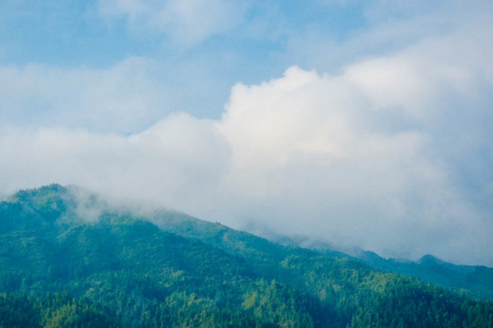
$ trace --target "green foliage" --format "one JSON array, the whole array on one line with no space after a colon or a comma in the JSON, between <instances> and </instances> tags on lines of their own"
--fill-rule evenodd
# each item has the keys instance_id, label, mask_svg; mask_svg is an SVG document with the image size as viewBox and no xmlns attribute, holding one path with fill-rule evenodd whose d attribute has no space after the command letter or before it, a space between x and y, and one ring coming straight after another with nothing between
<instances>
[{"instance_id":1,"label":"green foliage","mask_svg":"<svg viewBox=\"0 0 493 328\"><path fill-rule=\"evenodd\" d=\"M493 307L491 303L470 300L414 279L375 270L363 263L345 258L334 258L304 249L283 247L252 235L171 212L159 213L145 220L126 213L104 212L97 221L86 222L76 215L76 203L69 190L56 185L20 193L0 205L0 289L7 292L0 299L0 327L257 327L314 327L493 327Z\"/></svg>"},{"instance_id":2,"label":"green foliage","mask_svg":"<svg viewBox=\"0 0 493 328\"><path fill-rule=\"evenodd\" d=\"M8 294L6 293L0 295L0 327L47 328L65 328L80 327L111 328L122 327L118 320L113 318L111 313L107 309L103 309L100 305L96 305L86 299L72 299L67 293L48 294L38 298Z\"/></svg>"},{"instance_id":3,"label":"green foliage","mask_svg":"<svg viewBox=\"0 0 493 328\"><path fill-rule=\"evenodd\" d=\"M37 189L25 190L20 191L10 198L10 202L15 203L27 204L46 220L51 221L55 220L71 207L75 206L74 202L70 197L68 189L57 184L53 184L48 186Z\"/></svg>"},{"instance_id":4,"label":"green foliage","mask_svg":"<svg viewBox=\"0 0 493 328\"><path fill-rule=\"evenodd\" d=\"M366 252L361 255L362 260L371 265L382 270L397 273L408 276L415 277L432 284L445 287L458 293L467 295L478 299L493 300L493 269L482 266L477 266L455 265L442 261L430 255L425 255L417 262L404 262L391 259L384 259L373 253Z\"/></svg>"}]
</instances>

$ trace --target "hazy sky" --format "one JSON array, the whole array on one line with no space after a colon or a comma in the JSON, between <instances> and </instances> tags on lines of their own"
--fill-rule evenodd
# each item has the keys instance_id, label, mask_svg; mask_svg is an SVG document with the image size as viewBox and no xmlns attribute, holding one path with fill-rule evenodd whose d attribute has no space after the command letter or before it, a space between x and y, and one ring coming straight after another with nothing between
<instances>
[{"instance_id":1,"label":"hazy sky","mask_svg":"<svg viewBox=\"0 0 493 328\"><path fill-rule=\"evenodd\" d=\"M356 245L386 256L416 258L428 253L459 263L493 265L493 47L493 5L492 1L358 0L72 0L62 1L2 0L0 4L0 194L50 183L75 184L117 199L156 203L213 221L241 228L246 222L257 222L281 233L309 235L343 245Z\"/></svg>"}]
</instances>

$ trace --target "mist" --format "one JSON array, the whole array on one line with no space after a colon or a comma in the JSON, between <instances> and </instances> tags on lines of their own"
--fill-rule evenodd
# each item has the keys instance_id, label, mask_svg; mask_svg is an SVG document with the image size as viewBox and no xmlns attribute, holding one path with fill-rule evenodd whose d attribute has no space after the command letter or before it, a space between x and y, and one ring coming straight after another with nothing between
<instances>
[{"instance_id":1,"label":"mist","mask_svg":"<svg viewBox=\"0 0 493 328\"><path fill-rule=\"evenodd\" d=\"M53 183L79 186L114 202L152 208L160 207L177 210L210 221L218 221L237 229L256 222L279 234L304 235L346 247L356 246L387 256L415 259L429 253L455 263L493 265L493 207L491 201L493 194L492 104L493 100L493 25L490 15L484 14L463 22L446 33L420 38L397 50L353 60L334 73L289 65L284 74L259 83L233 85L220 117L206 119L178 110L159 117L159 108L165 101L146 58L132 59L105 71L98 72L81 69L65 73L41 65L24 69L0 68L0 85L11 85L2 106L14 108L3 113L6 121L28 102L40 99L53 106L49 112L36 112L30 124L13 123L0 125L0 195ZM111 109L98 116L99 103ZM64 106L76 108L77 115L71 117ZM135 77L144 87L134 90ZM97 81L105 81L102 92L98 91ZM54 82L54 87L44 86L45 80ZM190 39L199 40L203 35L191 35ZM317 52L318 60L326 54Z\"/></svg>"}]
</instances>

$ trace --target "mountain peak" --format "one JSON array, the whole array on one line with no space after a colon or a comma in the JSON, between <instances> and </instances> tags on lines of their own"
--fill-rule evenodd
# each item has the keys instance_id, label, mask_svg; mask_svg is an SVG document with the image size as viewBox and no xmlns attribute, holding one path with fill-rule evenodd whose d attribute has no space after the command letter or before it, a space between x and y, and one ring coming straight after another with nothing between
<instances>
[{"instance_id":1,"label":"mountain peak","mask_svg":"<svg viewBox=\"0 0 493 328\"><path fill-rule=\"evenodd\" d=\"M428 254L426 254L417 261L418 264L427 265L439 265L444 263L444 261L432 255Z\"/></svg>"},{"instance_id":2,"label":"mountain peak","mask_svg":"<svg viewBox=\"0 0 493 328\"><path fill-rule=\"evenodd\" d=\"M19 203L30 206L34 210L40 214L44 218L49 221L57 219L65 211L75 206L75 201L71 191L67 188L58 184L49 184L51 185L43 186L38 188L21 190L12 196L8 201L11 203Z\"/></svg>"},{"instance_id":3,"label":"mountain peak","mask_svg":"<svg viewBox=\"0 0 493 328\"><path fill-rule=\"evenodd\" d=\"M51 185L42 186L38 188L26 189L21 190L16 193L11 197L10 202L22 202L29 201L35 198L42 197L46 197L48 196L55 197L69 194L69 189L59 184L49 184Z\"/></svg>"}]
</instances>

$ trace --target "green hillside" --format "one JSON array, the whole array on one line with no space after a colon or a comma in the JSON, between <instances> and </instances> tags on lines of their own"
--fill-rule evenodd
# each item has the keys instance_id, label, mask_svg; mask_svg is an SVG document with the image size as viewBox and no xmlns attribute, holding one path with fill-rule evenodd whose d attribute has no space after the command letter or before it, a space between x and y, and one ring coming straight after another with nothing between
<instances>
[{"instance_id":1,"label":"green hillside","mask_svg":"<svg viewBox=\"0 0 493 328\"><path fill-rule=\"evenodd\" d=\"M387 271L418 278L424 281L447 288L461 294L465 294L474 298L488 300L493 300L493 269L483 266L454 265L443 261L430 255L426 255L417 261L401 261L394 259L384 259L373 253L369 252L365 252L361 257L362 260L374 267Z\"/></svg>"},{"instance_id":2,"label":"green hillside","mask_svg":"<svg viewBox=\"0 0 493 328\"><path fill-rule=\"evenodd\" d=\"M64 327L93 327L87 321L109 322L106 326L143 327L469 327L493 327L493 304L471 300L418 280L376 270L358 261L327 256L314 251L293 247L284 247L261 238L220 225L203 221L175 212L157 212L144 217L99 205L96 196L80 202L73 190L54 185L33 190L21 191L0 205L0 291L4 292L0 302L0 327L26 326L20 320L26 319L16 315L16 301L34 314L33 327L54 327L47 318L61 315ZM104 208L97 220L83 217L91 207ZM51 301L55 296L62 300Z\"/></svg>"},{"instance_id":3,"label":"green hillside","mask_svg":"<svg viewBox=\"0 0 493 328\"><path fill-rule=\"evenodd\" d=\"M493 300L493 268L489 268L481 265L472 266L468 265L458 265L446 262L431 255L426 255L416 261L390 258L386 259L371 251L364 251L358 248L353 248L342 251L335 246L323 241L317 240L311 240L307 237L290 238L290 237L269 234L269 239L275 242L278 241L285 245L302 245L305 247L324 254L335 257L345 257L360 260L379 270L396 273L407 276L421 279L422 281L446 288L456 293L480 300Z\"/></svg>"}]
</instances>

